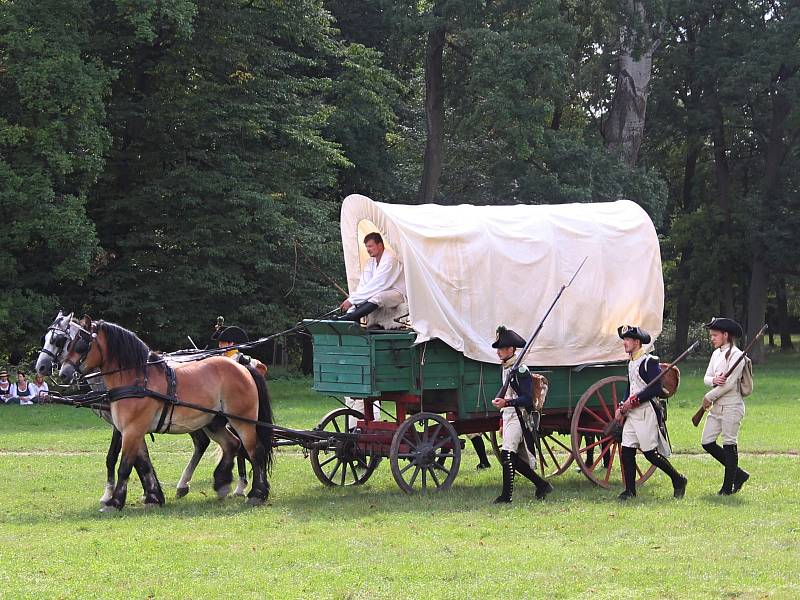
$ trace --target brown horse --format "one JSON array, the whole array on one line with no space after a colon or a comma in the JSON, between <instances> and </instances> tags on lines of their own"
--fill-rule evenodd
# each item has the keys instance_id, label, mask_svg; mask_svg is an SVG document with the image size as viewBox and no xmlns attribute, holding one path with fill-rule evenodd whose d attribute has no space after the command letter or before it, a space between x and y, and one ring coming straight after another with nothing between
<instances>
[{"instance_id":1,"label":"brown horse","mask_svg":"<svg viewBox=\"0 0 800 600\"><path fill-rule=\"evenodd\" d=\"M214 472L214 488L220 498L227 496L233 477L233 462L241 442L253 467L253 482L248 497L250 505L264 504L269 494L268 472L272 463L272 415L266 381L255 369L244 367L222 356L179 364L172 368L162 361L132 332L115 324L101 321L93 323L89 317L83 317L77 336L69 343L66 357L59 373L63 380L71 380L75 374L99 369L110 397L112 423L122 434L122 453L116 485L107 507L122 509L126 500L128 480L134 465L140 474L145 494L145 505L164 505L164 495L148 456L144 435L151 432L186 433L202 429L222 448L222 457ZM224 412L228 418L185 406L181 402L190 403L202 409ZM226 427L229 421L234 433Z\"/></svg>"},{"instance_id":2,"label":"brown horse","mask_svg":"<svg viewBox=\"0 0 800 600\"><path fill-rule=\"evenodd\" d=\"M60 368L65 359L69 344L78 334L81 327L79 319L73 317L72 313L65 315L60 310L54 321L42 337L42 346L35 367L37 373L43 375L51 373L54 363ZM112 437L106 457L107 478L104 493L100 500L100 505L106 505L111 498L116 485L116 468L122 443L121 434L113 425L110 408L99 406L92 409L94 413L112 426ZM191 479L211 440L202 429L188 434L192 439L194 450L191 458L177 484L176 495L180 499L189 493ZM234 495L244 496L248 485L244 451L240 450L236 457L239 477ZM89 385L93 391L106 392L105 384L96 377L87 377ZM262 375L266 376L266 367ZM262 372L257 364L256 369Z\"/></svg>"}]
</instances>

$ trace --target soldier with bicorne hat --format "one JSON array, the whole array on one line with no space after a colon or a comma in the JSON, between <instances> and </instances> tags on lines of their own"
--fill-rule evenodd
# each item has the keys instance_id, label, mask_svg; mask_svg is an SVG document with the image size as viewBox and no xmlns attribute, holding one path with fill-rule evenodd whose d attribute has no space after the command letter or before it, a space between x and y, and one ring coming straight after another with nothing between
<instances>
[{"instance_id":1,"label":"soldier with bicorne hat","mask_svg":"<svg viewBox=\"0 0 800 600\"><path fill-rule=\"evenodd\" d=\"M663 420L657 398L660 388L656 386L646 390L648 384L660 375L660 368L658 358L647 353L643 347L651 343L651 336L639 326L622 325L617 331L629 356L628 371L629 386L626 395L626 400L618 410L617 418L625 417L621 445L621 458L625 490L618 496L619 500L624 501L636 496L636 459L637 449L641 449L648 461L667 474L672 481L674 498L683 498L688 480L674 469L667 457L671 451L666 440Z\"/></svg>"},{"instance_id":2,"label":"soldier with bicorne hat","mask_svg":"<svg viewBox=\"0 0 800 600\"><path fill-rule=\"evenodd\" d=\"M739 383L745 364L745 360L741 361L729 376L724 376L743 353L734 343L743 336L742 327L733 319L716 317L704 326L709 329L709 336L714 349L704 379L705 385L713 388L704 396L703 405L708 413L701 440L703 448L725 467L723 483L718 495L729 495L738 492L749 478L749 473L738 467L738 434L745 411L744 401L739 387ZM716 443L721 434L723 442L722 448Z\"/></svg>"},{"instance_id":3,"label":"soldier with bicorne hat","mask_svg":"<svg viewBox=\"0 0 800 600\"><path fill-rule=\"evenodd\" d=\"M235 326L224 327L222 324L222 317L220 317L214 332L210 340L218 342L218 348L230 348L224 355L245 366L250 365L266 377L267 373L267 367L259 361L241 352L239 348L232 347L238 345L250 342L247 334L242 328Z\"/></svg>"},{"instance_id":4,"label":"soldier with bicorne hat","mask_svg":"<svg viewBox=\"0 0 800 600\"><path fill-rule=\"evenodd\" d=\"M533 410L533 377L526 365L522 364L512 370L515 360L517 348L523 348L526 344L525 340L512 330L500 325L496 331L496 340L492 345L502 363L502 381L505 382L510 376L510 384L504 397L493 399L493 405L501 410L503 422L503 442L501 452L501 462L503 477L502 494L495 499L494 503L512 503L514 479L517 472L528 478L536 487L536 498L542 500L553 490L553 486L534 471L535 459L530 446L532 442L531 432L527 430L524 411Z\"/></svg>"}]
</instances>

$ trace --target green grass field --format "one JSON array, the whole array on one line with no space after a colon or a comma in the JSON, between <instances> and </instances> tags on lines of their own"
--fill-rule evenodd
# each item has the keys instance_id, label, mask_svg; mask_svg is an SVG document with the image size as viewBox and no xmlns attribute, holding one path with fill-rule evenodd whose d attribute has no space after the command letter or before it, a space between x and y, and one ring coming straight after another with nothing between
<instances>
[{"instance_id":1,"label":"green grass field","mask_svg":"<svg viewBox=\"0 0 800 600\"><path fill-rule=\"evenodd\" d=\"M385 463L361 488L329 489L319 484L300 451L280 450L272 477L273 491L269 505L252 510L239 498L216 501L210 482L215 459L210 452L197 471L190 495L178 501L173 488L192 450L188 436L157 436L150 452L168 498L164 508L149 511L140 504L138 482L131 487L128 507L119 514L99 514L97 501L103 491L105 454L111 429L87 411L55 406L0 408L0 598L197 598L227 596L238 598L456 598L519 597L556 598L800 598L800 529L799 354L786 357L772 356L767 367L756 367L756 391L749 400L740 442L742 464L753 476L740 494L726 498L717 497L723 469L699 449L699 431L688 422L701 397L705 360L685 364L681 390L669 407L675 465L690 477L686 499L674 502L668 478L658 473L644 485L636 501L622 506L614 500L619 490L601 490L572 470L553 480L556 490L544 504L533 501L533 488L526 482L517 485L513 506L491 506L502 479L496 461L488 471L474 472L475 457L468 443L460 474L450 492L410 497L399 491ZM310 429L337 402L310 392L308 379L271 383L278 421L285 425Z\"/></svg>"}]
</instances>

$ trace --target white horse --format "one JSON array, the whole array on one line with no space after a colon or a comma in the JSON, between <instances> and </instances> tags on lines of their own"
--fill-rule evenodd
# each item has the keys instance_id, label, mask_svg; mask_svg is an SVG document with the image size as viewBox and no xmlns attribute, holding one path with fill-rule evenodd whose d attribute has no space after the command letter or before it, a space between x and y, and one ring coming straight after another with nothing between
<instances>
[{"instance_id":1,"label":"white horse","mask_svg":"<svg viewBox=\"0 0 800 600\"><path fill-rule=\"evenodd\" d=\"M65 315L61 310L42 338L42 346L36 364L36 373L43 375L52 374L53 366L62 363L67 353L67 348L72 340L76 338L81 327L77 320L73 318L73 313ZM102 408L92 408L94 413L111 425L113 432L106 459L107 475L105 490L99 502L104 506L108 505L115 487L115 469L121 449L122 435L112 422L110 409ZM190 482L196 468L210 443L210 439L204 431L200 430L189 433L194 447L192 457L184 470L176 488L176 495L179 499L190 492ZM239 479L234 494L238 496L244 496L248 483L244 458L240 452L237 458ZM98 376L87 378L92 391L106 391L102 378Z\"/></svg>"}]
</instances>

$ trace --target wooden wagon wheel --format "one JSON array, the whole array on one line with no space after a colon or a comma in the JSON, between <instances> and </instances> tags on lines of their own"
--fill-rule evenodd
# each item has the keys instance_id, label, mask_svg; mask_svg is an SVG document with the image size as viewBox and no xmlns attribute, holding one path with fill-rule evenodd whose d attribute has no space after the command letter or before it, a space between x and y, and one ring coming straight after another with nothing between
<instances>
[{"instance_id":1,"label":"wooden wagon wheel","mask_svg":"<svg viewBox=\"0 0 800 600\"><path fill-rule=\"evenodd\" d=\"M623 376L612 376L597 381L585 391L576 405L571 422L571 436L572 454L580 469L590 481L606 489L612 486L611 477L615 463L619 462L620 444L610 437L604 437L602 432L607 423L612 420L619 403L624 400L622 396L627 385L627 378ZM656 467L648 463L649 469L641 471L641 461L637 462L638 485L643 484L655 471ZM612 483L616 484L621 482L621 479Z\"/></svg>"},{"instance_id":2,"label":"wooden wagon wheel","mask_svg":"<svg viewBox=\"0 0 800 600\"><path fill-rule=\"evenodd\" d=\"M310 450L310 459L313 471L319 480L326 486L337 486L360 485L368 480L380 461L380 457L368 455L356 446L355 442L351 440L339 440L332 447L323 449L315 448ZM351 408L338 408L326 414L314 430L343 433L349 431L348 423L351 416L357 419L364 419L363 413Z\"/></svg>"},{"instance_id":3,"label":"wooden wagon wheel","mask_svg":"<svg viewBox=\"0 0 800 600\"><path fill-rule=\"evenodd\" d=\"M543 432L540 437L541 450L544 456L541 461L537 456L537 467L543 477L554 477L566 472L574 460L574 456L570 447L556 437L557 432ZM498 432L489 432L491 444L496 457L500 461L500 450L502 445L502 441Z\"/></svg>"},{"instance_id":4,"label":"wooden wagon wheel","mask_svg":"<svg viewBox=\"0 0 800 600\"><path fill-rule=\"evenodd\" d=\"M406 493L413 493L418 490L425 492L429 490L444 490L450 487L458 472L461 458L461 443L455 430L445 418L433 413L422 412L411 417L402 423L394 434L389 455L392 473L399 487Z\"/></svg>"}]
</instances>

